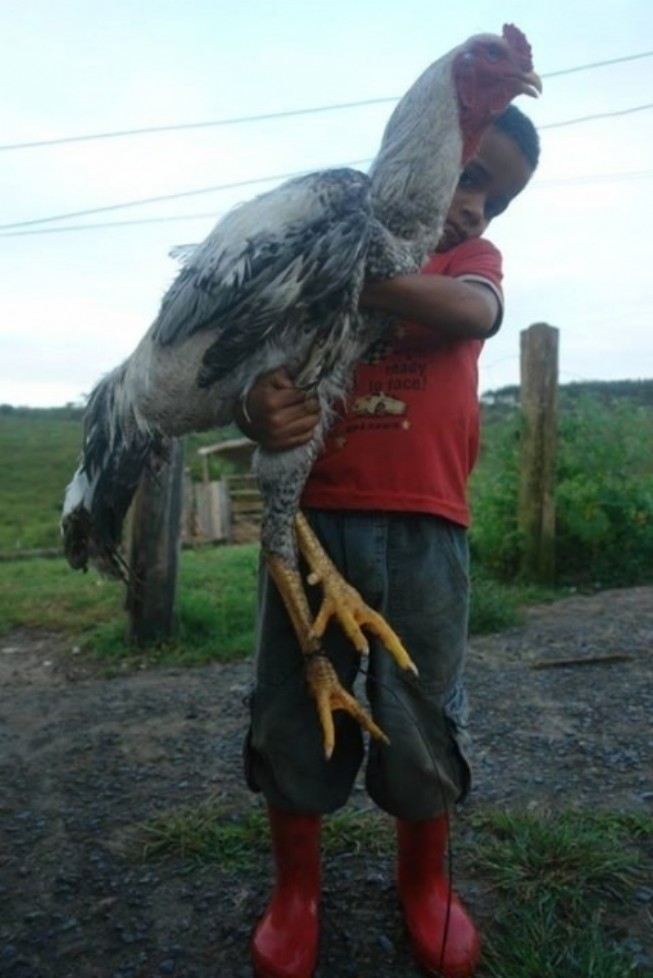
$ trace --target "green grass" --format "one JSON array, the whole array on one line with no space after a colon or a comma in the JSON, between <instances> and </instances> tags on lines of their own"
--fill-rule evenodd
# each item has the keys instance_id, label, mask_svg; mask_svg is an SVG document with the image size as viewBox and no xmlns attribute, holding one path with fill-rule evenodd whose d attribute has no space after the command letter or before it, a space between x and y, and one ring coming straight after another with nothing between
<instances>
[{"instance_id":1,"label":"green grass","mask_svg":"<svg viewBox=\"0 0 653 978\"><path fill-rule=\"evenodd\" d=\"M270 850L269 831L266 816L258 809L242 813L229 812L218 804L209 802L166 812L137 827L135 836L138 841L140 853L145 860L164 857L187 858L196 863L217 861L226 872L250 871ZM390 821L376 813L363 816L347 811L331 815L324 823L322 840L324 853L328 856L336 856L343 853L389 855L393 846L393 834Z\"/></svg>"},{"instance_id":2,"label":"green grass","mask_svg":"<svg viewBox=\"0 0 653 978\"><path fill-rule=\"evenodd\" d=\"M479 975L495 978L647 978L633 961L627 946L614 937L623 931L620 919L631 920L635 889L653 876L653 855L650 847L653 819L644 815L613 812L592 813L575 811L542 818L526 813L490 813L471 819L474 839L471 851L456 853L458 865L462 865L466 879L474 879L485 892L486 910L492 921L484 930L484 956ZM209 803L163 814L138 827L139 854L143 859L184 858L196 864L218 861L227 873L255 872L271 849L267 822L261 810L238 814ZM327 859L343 853L395 857L392 821L377 811L362 813L341 812L324 820L323 851Z\"/></svg>"},{"instance_id":3,"label":"green grass","mask_svg":"<svg viewBox=\"0 0 653 978\"><path fill-rule=\"evenodd\" d=\"M75 412L54 409L50 411L29 410L11 413L0 413L0 458L4 461L0 483L0 552L60 547L59 520L65 491L77 466L82 444L83 431L81 418L74 416ZM201 468L197 448L201 445L211 444L238 434L231 428L197 434L186 440L186 461L195 479L201 477ZM220 463L212 459L211 470L215 476Z\"/></svg>"},{"instance_id":4,"label":"green grass","mask_svg":"<svg viewBox=\"0 0 653 978\"><path fill-rule=\"evenodd\" d=\"M621 978L628 975L643 975L627 950L614 939L620 914L627 919L633 916L634 891L653 874L650 841L653 830L653 819L645 815L613 812L584 812L569 812L544 820L528 814L501 813L475 819L479 835L473 856L474 872L491 884L495 905L494 924L486 942L484 960L487 975L496 978Z\"/></svg>"},{"instance_id":5,"label":"green grass","mask_svg":"<svg viewBox=\"0 0 653 978\"><path fill-rule=\"evenodd\" d=\"M150 664L200 665L212 661L227 661L247 656L253 652L258 568L258 545L198 549L182 553L179 577L179 624L176 636L171 640L153 645L138 653L137 658ZM125 645L125 623L123 614L96 629L92 639L92 647L96 656L108 661L118 662L136 654Z\"/></svg>"},{"instance_id":6,"label":"green grass","mask_svg":"<svg viewBox=\"0 0 653 978\"><path fill-rule=\"evenodd\" d=\"M91 572L87 574L74 573L63 559L30 559L0 562L0 635L14 628L30 628L61 632L83 644L99 626L122 616L121 608L123 592L121 587Z\"/></svg>"},{"instance_id":7,"label":"green grass","mask_svg":"<svg viewBox=\"0 0 653 978\"><path fill-rule=\"evenodd\" d=\"M208 661L233 659L250 654L253 648L258 554L257 545L188 551L182 554L180 566L179 608L180 616L179 630L175 640L149 648L146 655L129 648L125 643L126 616L123 610L124 588L120 583L106 580L93 571L86 574L72 571L63 559L36 559L0 562L0 635L16 628L33 628L57 632L76 645L111 664L137 658L141 661L182 664L200 664Z\"/></svg>"},{"instance_id":8,"label":"green grass","mask_svg":"<svg viewBox=\"0 0 653 978\"><path fill-rule=\"evenodd\" d=\"M549 819L503 812L477 819L474 825L486 834L478 855L479 863L492 875L497 889L516 894L525 902L535 900L544 887L549 897L566 902L566 911L570 914L590 896L606 892L618 899L636 875L638 854L635 842L653 831L653 819L638 813L603 812L599 813L574 811Z\"/></svg>"},{"instance_id":9,"label":"green grass","mask_svg":"<svg viewBox=\"0 0 653 978\"><path fill-rule=\"evenodd\" d=\"M164 813L137 827L135 833L140 855L144 860L169 857L187 858L194 863L218 861L226 872L240 872L251 870L256 858L262 854L269 845L265 816L259 811L251 811L244 814L230 814L210 803L187 807Z\"/></svg>"},{"instance_id":10,"label":"green grass","mask_svg":"<svg viewBox=\"0 0 653 978\"><path fill-rule=\"evenodd\" d=\"M55 547L59 546L59 515L65 489L76 467L81 444L81 421L57 418L0 416L0 456L3 460L3 470L0 482L0 551Z\"/></svg>"}]
</instances>

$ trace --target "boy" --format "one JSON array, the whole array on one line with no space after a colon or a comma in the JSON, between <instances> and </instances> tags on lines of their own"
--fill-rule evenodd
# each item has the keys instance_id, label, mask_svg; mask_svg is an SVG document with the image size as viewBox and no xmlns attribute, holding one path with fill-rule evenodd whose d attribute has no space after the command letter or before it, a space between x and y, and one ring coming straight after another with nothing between
<instances>
[{"instance_id":1,"label":"boy","mask_svg":"<svg viewBox=\"0 0 653 978\"><path fill-rule=\"evenodd\" d=\"M399 893L416 957L428 972L454 978L472 975L479 956L479 938L460 901L450 891L445 865L449 810L469 792L471 776L464 752L466 701L462 680L469 600L466 485L478 451L477 363L484 341L499 329L503 309L500 254L480 235L527 185L539 161L539 141L531 121L511 105L488 131L460 179L437 250L421 273L366 285L360 306L394 315L397 324L359 365L345 416L334 425L307 484L301 506L337 567L399 634L419 670L419 680L405 677L371 637L367 689L372 715L390 739L390 746L370 742L365 781L371 798L397 820ZM257 978L311 978L317 957L321 816L345 804L364 756L362 731L349 715L336 713L336 750L328 762L322 756L314 705L304 684L295 636L273 584L262 575L256 681L246 753L248 782L267 799L277 873L274 895L252 941L254 968ZM310 440L318 415L317 404L295 388L283 368L259 378L237 420L242 430L268 450L285 450ZM343 685L350 690L360 665L360 658L334 625L324 641Z\"/></svg>"}]
</instances>

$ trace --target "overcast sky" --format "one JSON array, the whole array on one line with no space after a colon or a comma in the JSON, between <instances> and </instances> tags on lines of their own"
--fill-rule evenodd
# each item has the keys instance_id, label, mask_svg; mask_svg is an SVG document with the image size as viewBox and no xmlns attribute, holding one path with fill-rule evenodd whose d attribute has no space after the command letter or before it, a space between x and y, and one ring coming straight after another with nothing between
<instances>
[{"instance_id":1,"label":"overcast sky","mask_svg":"<svg viewBox=\"0 0 653 978\"><path fill-rule=\"evenodd\" d=\"M79 400L104 373L129 354L156 314L160 299L177 270L167 251L176 244L200 241L229 206L277 184L285 174L372 159L393 103L429 63L474 32L500 32L503 21L514 21L530 39L545 88L541 101L520 98L517 103L541 127L542 163L532 185L487 234L504 253L507 312L501 332L487 344L482 360L481 390L519 382L519 330L541 320L561 328L561 380L640 378L653 376L653 272L650 242L653 180L653 56L559 76L554 73L600 61L632 57L653 49L653 4L648 0L513 2L470 0L457 4L418 0L237 0L23 0L2 4L0 78L4 105L0 141L3 146L74 136L292 111L355 101L389 99L381 104L270 120L48 146L0 150L0 403L54 405ZM264 177L272 181L52 221L42 219ZM607 112L623 114L562 126L558 123Z\"/></svg>"}]
</instances>

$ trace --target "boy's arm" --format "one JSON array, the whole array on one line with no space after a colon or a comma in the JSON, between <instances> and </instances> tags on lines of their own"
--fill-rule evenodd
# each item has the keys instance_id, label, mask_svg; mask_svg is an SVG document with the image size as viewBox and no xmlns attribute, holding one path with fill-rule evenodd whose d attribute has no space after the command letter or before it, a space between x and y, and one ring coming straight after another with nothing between
<instances>
[{"instance_id":1,"label":"boy's arm","mask_svg":"<svg viewBox=\"0 0 653 978\"><path fill-rule=\"evenodd\" d=\"M489 285L438 275L413 274L366 284L361 295L360 305L365 308L373 309L394 315L402 319L420 323L452 338L465 339L485 339L496 329L501 310L497 296Z\"/></svg>"},{"instance_id":2,"label":"boy's arm","mask_svg":"<svg viewBox=\"0 0 653 978\"><path fill-rule=\"evenodd\" d=\"M361 296L361 305L429 326L452 338L465 339L484 339L496 329L502 308L497 297L490 286L439 275L413 274L366 285ZM306 398L303 392L296 390L284 367L261 376L253 386L243 403L234 410L234 421L243 432L267 451L282 451L297 447L310 441L319 417L318 401L314 398Z\"/></svg>"}]
</instances>

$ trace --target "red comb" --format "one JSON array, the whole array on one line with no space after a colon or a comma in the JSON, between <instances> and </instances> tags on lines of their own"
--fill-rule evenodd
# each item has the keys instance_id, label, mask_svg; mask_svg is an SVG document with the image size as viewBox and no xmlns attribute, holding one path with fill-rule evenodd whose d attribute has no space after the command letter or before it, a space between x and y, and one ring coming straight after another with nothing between
<instances>
[{"instance_id":1,"label":"red comb","mask_svg":"<svg viewBox=\"0 0 653 978\"><path fill-rule=\"evenodd\" d=\"M527 63L523 66L528 70L532 70L532 49L524 34L513 24L505 24L503 28L503 36L506 41L519 57L524 59Z\"/></svg>"}]
</instances>

